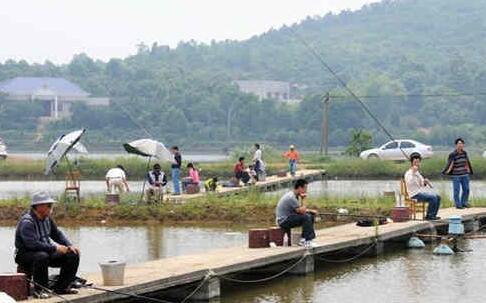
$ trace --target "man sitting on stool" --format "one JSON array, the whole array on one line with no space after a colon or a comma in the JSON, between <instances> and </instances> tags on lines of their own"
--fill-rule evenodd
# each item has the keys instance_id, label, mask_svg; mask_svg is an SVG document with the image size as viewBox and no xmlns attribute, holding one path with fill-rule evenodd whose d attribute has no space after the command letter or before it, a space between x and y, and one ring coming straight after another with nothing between
<instances>
[{"instance_id":1,"label":"man sitting on stool","mask_svg":"<svg viewBox=\"0 0 486 303\"><path fill-rule=\"evenodd\" d=\"M276 208L276 217L277 225L284 230L288 230L295 227L302 226L302 233L299 245L309 248L315 247L312 241L315 237L314 226L314 218L317 213L316 210L309 209L305 206L304 201L306 194L307 186L308 182L303 179L299 179L295 182L293 191L286 193L280 200ZM302 201L299 203L299 198Z\"/></svg>"},{"instance_id":2,"label":"man sitting on stool","mask_svg":"<svg viewBox=\"0 0 486 303\"><path fill-rule=\"evenodd\" d=\"M79 291L70 287L75 278L79 263L79 256L80 252L78 248L74 247L64 234L60 231L55 223L50 217L53 204L57 202L50 197L46 192L38 192L33 195L31 205L31 210L23 215L18 223L16 228L15 241L16 252L15 257L15 262L24 270L32 273L35 286L35 290L34 297L44 299L51 297L49 293L44 290L48 287L48 267L61 267L60 275L52 290L58 294L75 294Z\"/></svg>"},{"instance_id":3,"label":"man sitting on stool","mask_svg":"<svg viewBox=\"0 0 486 303\"><path fill-rule=\"evenodd\" d=\"M425 219L428 220L436 220L441 219L437 215L440 205L441 197L437 194L428 192L426 186L432 187L430 181L422 176L419 171L421 159L421 155L415 154L417 155L412 155L410 159L411 163L411 168L406 172L404 177L407 188L408 194L411 199L415 199L419 201L424 201L428 203L427 213Z\"/></svg>"},{"instance_id":4,"label":"man sitting on stool","mask_svg":"<svg viewBox=\"0 0 486 303\"><path fill-rule=\"evenodd\" d=\"M163 171L161 171L161 167L158 163L153 165L153 169L147 173L147 182L149 183L146 192L147 201L150 201L153 196L155 196L157 201L161 200L163 196L163 188L167 183L167 178Z\"/></svg>"}]
</instances>

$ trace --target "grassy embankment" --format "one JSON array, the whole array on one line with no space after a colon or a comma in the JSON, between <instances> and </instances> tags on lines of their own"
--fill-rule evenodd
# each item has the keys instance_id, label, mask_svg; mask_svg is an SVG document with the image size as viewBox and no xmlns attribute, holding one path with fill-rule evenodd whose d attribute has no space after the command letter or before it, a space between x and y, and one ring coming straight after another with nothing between
<instances>
[{"instance_id":1,"label":"grassy embankment","mask_svg":"<svg viewBox=\"0 0 486 303\"><path fill-rule=\"evenodd\" d=\"M144 177L147 167L147 161L137 157L121 157L111 159L107 158L97 159L80 158L77 164L71 163L71 167L74 167L80 171L83 179L88 180L103 180L107 170L119 164L123 165L127 171L129 180L140 180ZM56 170L55 174L52 174L46 177L44 174L44 160L32 160L16 158L8 158L4 161L0 161L0 180L63 180L68 169L67 163L63 161ZM202 178L217 176L220 178L230 178L233 174L233 170L234 162L230 160L226 161L207 163L201 163L197 165L201 172ZM287 166L284 161L273 161L267 164L267 170L268 174L274 174L279 170L285 169ZM169 172L170 168L168 163L161 163L162 168L165 172ZM151 165L157 162L153 161ZM185 165L183 170L185 171Z\"/></svg>"},{"instance_id":2,"label":"grassy embankment","mask_svg":"<svg viewBox=\"0 0 486 303\"><path fill-rule=\"evenodd\" d=\"M203 222L223 223L227 222L256 225L261 224L273 224L275 207L278 200L277 196L261 194L255 191L243 194L219 198L213 195L198 199L191 200L181 204L164 203L160 205L133 204L129 201L137 201L138 197L127 195L123 196L121 204L116 206L107 206L101 197L95 197L84 199L80 205L73 203L67 204L59 203L55 209L55 218L64 224L100 224L103 220L108 224L120 224L149 222L158 223L191 222L198 223ZM339 198L323 197L321 198L310 198L307 203L310 207L315 208L322 212L335 212L339 208L347 208L351 214L380 215L388 215L395 202L389 198ZM22 212L28 208L29 202L28 198L17 199L0 201L0 224L14 224ZM486 206L486 199L472 200L473 206ZM444 197L442 207L451 207L452 203Z\"/></svg>"},{"instance_id":3,"label":"grassy embankment","mask_svg":"<svg viewBox=\"0 0 486 303\"><path fill-rule=\"evenodd\" d=\"M95 223L105 220L109 223L132 223L149 221L160 222L180 222L185 221L198 222L211 221L215 222L272 223L277 197L251 192L251 193L219 198L211 195L204 198L191 200L183 204L164 204L155 206L134 204L129 201L138 201L139 195L125 195L118 206L106 206L103 197L88 197L80 204L57 205L56 217L66 223L72 222ZM316 156L306 156L301 166L310 168L327 169L329 178L388 179L399 179L408 167L408 163L404 162L364 161L359 159L339 158L332 159ZM342 198L324 197L309 199L308 204L322 211L334 211L338 208L348 208L352 213L375 214L387 214L393 205L393 201L388 198ZM81 159L79 166L85 179L102 179L107 169L121 163L128 169L130 179L141 179L145 171L146 163L139 158L121 158L112 160L106 159L95 160ZM42 173L43 169L43 161L23 161L11 159L0 163L0 178L5 179L36 180L45 178ZM0 222L11 224L28 206L28 198L0 201ZM218 163L204 163L200 165L203 177L215 175L221 177L228 177L232 175L232 160ZM433 179L439 178L445 159L437 157L423 161L422 169L425 175ZM476 178L480 179L486 177L486 158L472 158ZM285 162L276 158L269 163L270 173L286 168ZM57 174L61 180L67 167L63 163ZM486 199L472 201L475 206L486 206ZM451 202L446 200L446 195L443 195L443 207L452 206Z\"/></svg>"},{"instance_id":4,"label":"grassy embankment","mask_svg":"<svg viewBox=\"0 0 486 303\"><path fill-rule=\"evenodd\" d=\"M306 155L299 166L314 169L326 169L329 178L354 179L399 179L409 167L408 162L399 162L375 160L363 160L355 158L338 157L332 158L313 155ZM127 169L129 180L138 180L142 179L146 171L147 162L141 158L133 157L122 157L111 159L106 158L100 159L93 159L81 158L78 162L77 169L81 170L82 178L86 180L102 180L107 170L121 163ZM68 167L64 161L58 168L56 174L47 177L43 174L44 160L9 159L0 162L0 179L5 180L63 180ZM231 177L233 173L234 159L220 162L198 164L203 179L208 177L215 176L223 179ZM441 172L445 165L445 160L442 156L423 160L421 169L424 175L431 179L442 179ZM476 157L471 159L474 170L474 179L486 179L486 158ZM271 157L267 162L267 174L270 175L287 168L287 164L285 160L279 157ZM171 169L167 163L162 163L163 170L167 172Z\"/></svg>"},{"instance_id":5,"label":"grassy embankment","mask_svg":"<svg viewBox=\"0 0 486 303\"><path fill-rule=\"evenodd\" d=\"M410 165L408 161L395 162L393 161L369 160L364 160L356 158L330 158L315 156L310 156L302 162L307 168L318 169L325 169L329 178L354 179L397 179L401 178ZM443 157L435 157L423 160L421 166L421 171L423 175L431 179L439 179L444 177L440 175L446 164L446 159ZM480 157L473 157L471 160L474 172L473 179L486 179L486 158Z\"/></svg>"}]
</instances>

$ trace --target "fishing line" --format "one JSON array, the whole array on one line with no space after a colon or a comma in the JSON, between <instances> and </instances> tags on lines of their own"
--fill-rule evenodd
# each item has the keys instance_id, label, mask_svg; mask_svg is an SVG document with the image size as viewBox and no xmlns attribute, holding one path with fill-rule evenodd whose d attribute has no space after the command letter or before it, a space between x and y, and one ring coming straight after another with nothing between
<instances>
[{"instance_id":1,"label":"fishing line","mask_svg":"<svg viewBox=\"0 0 486 303\"><path fill-rule=\"evenodd\" d=\"M150 132L141 124L131 115L129 111L124 108L121 104L118 104L118 102L111 102L121 109L130 120L150 138L154 138Z\"/></svg>"},{"instance_id":2,"label":"fishing line","mask_svg":"<svg viewBox=\"0 0 486 303\"><path fill-rule=\"evenodd\" d=\"M363 109L377 124L385 134L389 137L391 141L397 142L398 147L406 158L409 159L409 157L394 138L394 137L371 111L365 103L355 94L339 76L325 61L320 53L313 47L291 27L288 27L294 35L311 53L339 83L356 101L360 104Z\"/></svg>"}]
</instances>

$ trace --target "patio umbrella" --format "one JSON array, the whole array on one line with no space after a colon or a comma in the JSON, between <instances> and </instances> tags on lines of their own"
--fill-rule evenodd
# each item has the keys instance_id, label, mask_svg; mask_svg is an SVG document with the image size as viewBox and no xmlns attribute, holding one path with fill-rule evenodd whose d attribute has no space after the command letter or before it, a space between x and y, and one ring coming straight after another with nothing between
<instances>
[{"instance_id":1,"label":"patio umbrella","mask_svg":"<svg viewBox=\"0 0 486 303\"><path fill-rule=\"evenodd\" d=\"M161 142L151 139L140 139L127 143L123 144L123 146L128 153L139 155L144 157L148 157L146 171L148 171L150 166L150 160L154 157L162 161L174 162L174 157ZM142 201L144 193L146 180L144 179L140 201Z\"/></svg>"},{"instance_id":2,"label":"patio umbrella","mask_svg":"<svg viewBox=\"0 0 486 303\"><path fill-rule=\"evenodd\" d=\"M85 145L78 141L73 147L73 150L77 152L79 154L88 154L88 151Z\"/></svg>"},{"instance_id":3,"label":"patio umbrella","mask_svg":"<svg viewBox=\"0 0 486 303\"><path fill-rule=\"evenodd\" d=\"M158 141L151 139L141 139L130 142L122 145L128 153L136 154L145 157L154 157L159 159L159 160L171 162L173 161L174 157L164 145L164 144Z\"/></svg>"},{"instance_id":4,"label":"patio umbrella","mask_svg":"<svg viewBox=\"0 0 486 303\"><path fill-rule=\"evenodd\" d=\"M45 175L47 175L55 169L62 159L78 142L85 131L85 128L80 130L74 131L67 134L61 135L51 146L48 152L45 167Z\"/></svg>"}]
</instances>

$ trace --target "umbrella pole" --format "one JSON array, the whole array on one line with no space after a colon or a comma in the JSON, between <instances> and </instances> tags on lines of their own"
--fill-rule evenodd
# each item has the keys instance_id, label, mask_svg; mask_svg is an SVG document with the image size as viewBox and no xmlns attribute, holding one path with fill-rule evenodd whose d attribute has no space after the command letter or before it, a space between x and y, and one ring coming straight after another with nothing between
<instances>
[{"instance_id":1,"label":"umbrella pole","mask_svg":"<svg viewBox=\"0 0 486 303\"><path fill-rule=\"evenodd\" d=\"M144 193L146 180L145 176L144 174L143 180L142 191L140 199L139 203L140 201L140 204L143 200ZM146 168L145 173L147 173L150 167L151 158L153 157L149 156L149 159L148 159Z\"/></svg>"}]
</instances>

